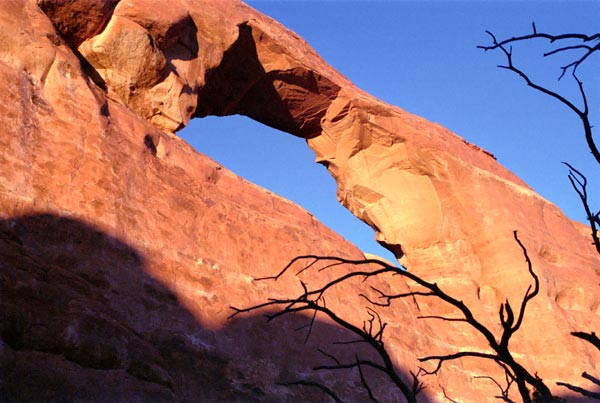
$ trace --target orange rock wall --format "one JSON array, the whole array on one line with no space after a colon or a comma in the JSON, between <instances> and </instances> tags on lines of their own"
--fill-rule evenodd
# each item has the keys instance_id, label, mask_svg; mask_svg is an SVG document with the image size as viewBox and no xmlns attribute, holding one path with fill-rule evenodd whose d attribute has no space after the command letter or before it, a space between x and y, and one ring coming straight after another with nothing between
<instances>
[{"instance_id":1,"label":"orange rock wall","mask_svg":"<svg viewBox=\"0 0 600 403\"><path fill-rule=\"evenodd\" d=\"M522 328L511 345L517 356L553 387L556 380L579 383L582 370L598 373L599 355L567 333L600 329L599 259L589 244L588 234L482 150L440 127L366 95L324 62L300 37L237 1L154 1L122 0L82 9L80 2L0 2L0 73L5 88L1 96L0 216L2 311L0 362L0 392L11 400L314 401L323 395L276 385L307 373L318 357L314 352L319 342L340 339L340 330L323 322L321 335L302 345L303 336L282 325L268 327L258 317L227 321L230 305L243 306L300 290L294 277L272 284L251 281L253 277L271 274L297 254L310 253L360 258L362 254L299 207L241 179L190 148L173 134L195 116L242 114L304 138L338 183L338 200L374 229L378 240L392 250L405 266L462 298L494 327L499 304L507 298L518 302L531 280L511 232L517 229L541 278L541 294L530 306ZM436 301L404 301L386 312L388 344L401 371L417 370L419 356L486 346L463 327L415 319L419 314L448 313ZM424 400L445 401L443 395L474 402L492 401L497 387L473 376L487 373L501 378L496 368L474 359L447 364L440 376L422 378L428 387ZM365 285L350 284L330 301L343 314L355 317L364 303L356 296ZM353 394L356 378L320 373L319 378ZM317 283L334 274L305 274L305 281ZM381 385L382 401L398 399ZM405 291L406 284L387 278L391 286Z\"/></svg>"}]
</instances>

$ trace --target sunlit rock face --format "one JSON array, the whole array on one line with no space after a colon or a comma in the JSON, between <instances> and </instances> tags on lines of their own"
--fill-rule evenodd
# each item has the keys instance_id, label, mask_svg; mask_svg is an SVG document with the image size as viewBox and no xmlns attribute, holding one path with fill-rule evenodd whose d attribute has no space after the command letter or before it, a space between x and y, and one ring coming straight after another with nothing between
<instances>
[{"instance_id":1,"label":"sunlit rock face","mask_svg":"<svg viewBox=\"0 0 600 403\"><path fill-rule=\"evenodd\" d=\"M0 316L0 396L12 401L322 401L317 389L278 385L311 375L364 402L357 373L310 373L311 366L324 360L315 349L349 336L328 322L319 322L314 336L304 345L305 333L293 331L307 321L296 317L267 326L261 317L241 317L229 322L230 305L245 306L302 290L293 275L272 283L252 280L275 272L296 255L312 253L362 258L361 252L322 225L301 208L238 177L192 149L173 134L195 116L242 114L305 139L338 183L339 200L375 230L377 238L411 270L437 283L467 303L495 329L499 304L508 298L517 306L531 281L521 252L511 236L517 230L541 279L541 292L528 309L523 326L510 345L519 359L556 389L554 381L579 382L582 370L598 373L600 356L568 332L600 330L599 262L585 231L505 169L489 154L443 128L364 94L328 65L298 36L238 1L99 1L85 8L80 1L0 2L1 147L0 158ZM460 324L418 320L417 315L454 314L436 300L401 301L385 312L387 343L401 372L417 371L418 357L473 348L486 349L485 343ZM427 401L444 401L444 396L475 402L494 401L498 391L493 383L473 376L483 374L505 379L494 365L471 359L447 364L438 377L424 377ZM341 314L362 321L364 284L353 282L327 302ZM302 280L315 285L332 278L335 272L304 273ZM375 383L383 401L399 400L381 379ZM382 279L380 284L398 293L408 290L398 279Z\"/></svg>"}]
</instances>

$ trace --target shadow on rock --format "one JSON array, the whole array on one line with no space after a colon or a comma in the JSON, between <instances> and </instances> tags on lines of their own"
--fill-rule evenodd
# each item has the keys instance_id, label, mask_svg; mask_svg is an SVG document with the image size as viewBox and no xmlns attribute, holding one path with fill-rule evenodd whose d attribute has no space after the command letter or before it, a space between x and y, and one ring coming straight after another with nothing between
<instances>
[{"instance_id":1,"label":"shadow on rock","mask_svg":"<svg viewBox=\"0 0 600 403\"><path fill-rule=\"evenodd\" d=\"M286 401L330 401L322 392L305 387L287 387L276 384L314 376L311 367L324 360L316 348L331 348L331 341L345 337L341 329L321 323L317 324L313 337L304 345L304 332L290 331L306 322L305 317L292 317L268 326L262 316L237 319L218 331L206 330L178 301L175 294L146 274L143 257L130 246L83 222L52 215L32 215L0 221L0 370L0 395L4 401L93 401L264 402L281 400L283 395ZM352 401L362 401L360 383L356 373L321 373L319 379L335 387L342 387Z\"/></svg>"},{"instance_id":2,"label":"shadow on rock","mask_svg":"<svg viewBox=\"0 0 600 403\"><path fill-rule=\"evenodd\" d=\"M139 253L124 243L82 222L51 215L33 215L0 222L0 391L0 401L131 401L246 401L246 397L228 384L227 365L224 358L201 346L192 335L201 336L204 331L191 314L180 306L174 294L146 274L143 259Z\"/></svg>"},{"instance_id":3,"label":"shadow on rock","mask_svg":"<svg viewBox=\"0 0 600 403\"><path fill-rule=\"evenodd\" d=\"M307 317L288 316L267 324L263 316L239 317L217 331L204 328L187 309L182 306L172 292L147 274L143 256L125 243L85 223L70 218L40 214L0 221L0 387L0 400L18 402L125 402L201 402L327 402L332 400L317 388L305 386L286 386L282 384L300 380L321 382L337 392L342 399L359 402L368 400L357 370L313 371L316 365L332 364L330 359L318 350L337 355L341 361L353 361L355 352L362 358L373 358L367 347L359 344L338 345L334 342L352 340L353 336L345 330L318 320L309 339L305 341ZM380 401L404 401L382 375L370 371L365 374ZM418 401L433 401L424 390ZM567 401L585 401L572 396Z\"/></svg>"}]
</instances>

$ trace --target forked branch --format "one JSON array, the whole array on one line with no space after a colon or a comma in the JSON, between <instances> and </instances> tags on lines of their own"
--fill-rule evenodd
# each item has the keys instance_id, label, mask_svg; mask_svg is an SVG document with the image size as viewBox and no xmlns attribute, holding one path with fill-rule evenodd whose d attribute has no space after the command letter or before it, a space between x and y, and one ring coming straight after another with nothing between
<instances>
[{"instance_id":1,"label":"forked branch","mask_svg":"<svg viewBox=\"0 0 600 403\"><path fill-rule=\"evenodd\" d=\"M600 50L600 34L589 35L575 34L552 35L538 32L534 23L533 32L528 35L519 36L499 41L491 32L487 32L493 41L491 46L478 46L486 51L500 48L506 59L506 65L498 66L515 73L524 79L528 86L557 100L565 105L577 115L583 126L584 135L589 149L598 164L600 164L600 153L592 132L592 126L589 115L590 111L586 94L583 83L578 76L578 68L585 62L589 60L593 54ZM560 54L577 55L568 63L560 67L561 72L558 78L560 81L569 71L579 91L581 107L577 106L565 97L551 90L536 83L526 74L516 66L513 61L512 45L521 42L543 38L556 47L544 53L544 57ZM600 237L598 233L600 226L600 211L593 212L588 199L587 184L587 178L570 164L564 163L569 169L568 178L572 187L578 195L585 211L587 219L590 225L592 240L597 252L600 254ZM589 334L580 332L571 333L588 341L600 349L600 342L593 332ZM588 391L580 387L563 383L558 383L587 397L594 397L597 393ZM506 321L510 321L510 313L506 312Z\"/></svg>"},{"instance_id":2,"label":"forked branch","mask_svg":"<svg viewBox=\"0 0 600 403\"><path fill-rule=\"evenodd\" d=\"M589 205L587 189L587 179L583 174L568 163L563 162L569 169L568 178L572 187L578 195L585 211L587 220L590 224L592 240L597 251L600 255L600 238L598 233L600 225L600 211L593 213Z\"/></svg>"},{"instance_id":3,"label":"forked branch","mask_svg":"<svg viewBox=\"0 0 600 403\"><path fill-rule=\"evenodd\" d=\"M588 342L598 349L600 352L600 339L593 331L589 333L583 332L572 332L571 335L575 336Z\"/></svg>"},{"instance_id":4,"label":"forked branch","mask_svg":"<svg viewBox=\"0 0 600 403\"><path fill-rule=\"evenodd\" d=\"M593 136L592 127L589 117L589 107L583 83L577 75L577 69L595 53L600 50L600 34L588 35L574 33L570 34L553 35L537 31L535 24L533 24L533 32L527 35L517 36L499 41L493 33L486 31L491 38L493 44L486 46L477 46L485 51L500 49L505 56L507 63L498 67L512 71L523 79L528 86L557 100L573 111L582 122L587 145L598 164L600 164L600 152ZM582 106L578 107L568 99L558 93L536 83L514 63L512 45L517 43L537 39L544 39L554 45L561 44L542 55L546 57L567 52L583 52L579 57L575 57L572 62L560 67L561 71L559 78L560 81L570 69L571 75L577 86L581 99ZM562 45L566 41L579 41L575 44Z\"/></svg>"},{"instance_id":5,"label":"forked branch","mask_svg":"<svg viewBox=\"0 0 600 403\"><path fill-rule=\"evenodd\" d=\"M557 382L558 385L563 386L569 389L582 395L596 400L600 400L600 392L594 392L578 386L567 383L561 382ZM600 380L596 378L585 372L582 375L582 377L589 380L597 386L600 387Z\"/></svg>"},{"instance_id":6,"label":"forked branch","mask_svg":"<svg viewBox=\"0 0 600 403\"><path fill-rule=\"evenodd\" d=\"M600 392L594 392L578 386L572 384L561 382L557 382L558 385L563 386L584 396L598 400L600 400ZM584 332L571 332L571 336L572 335L588 342L600 351L600 338L593 332L588 333ZM590 381L596 385L596 387L600 388L600 379L597 378L586 372L582 372L582 377Z\"/></svg>"},{"instance_id":7,"label":"forked branch","mask_svg":"<svg viewBox=\"0 0 600 403\"><path fill-rule=\"evenodd\" d=\"M531 386L541 397L544 402L552 402L552 396L549 390L542 380L530 372L515 360L509 348L510 339L521 327L528 303L539 293L539 279L533 270L531 261L528 255L527 250L518 237L517 231L514 231L514 239L520 247L527 263L528 270L534 281L533 286L529 286L523 298L516 317L508 300L501 305L499 312L499 320L502 327L502 334L498 342L489 329L476 320L470 310L461 302L454 300L438 288L436 293L444 300L459 309L464 317L447 319L449 318L437 317L442 320L463 321L483 335L487 340L492 352L464 351L452 354L423 357L419 361L437 361L437 365L430 373L434 374L439 372L444 362L467 357L481 358L493 361L501 367L505 372L507 379L511 379L507 387L506 393L514 381L524 402L532 402L527 385Z\"/></svg>"},{"instance_id":8,"label":"forked branch","mask_svg":"<svg viewBox=\"0 0 600 403\"><path fill-rule=\"evenodd\" d=\"M427 374L434 374L439 372L445 362L466 357L472 357L494 361L501 367L508 379L505 394L514 382L517 386L524 402L532 402L528 385L546 402L553 401L549 390L541 379L517 362L510 351L509 343L512 336L522 325L528 303L539 293L539 279L534 271L526 249L519 239L516 230L513 235L525 258L528 270L534 282L528 287L518 308L515 312L508 300L501 305L499 311L499 321L502 326L502 334L497 338L492 331L476 318L468 306L462 301L446 293L434 282L430 282L409 271L375 259L351 260L337 257L309 255L297 257L275 276L262 279L275 281L292 269L297 264L304 263L296 273L298 275L310 269L321 271L346 264L352 266L355 270L340 275L320 287L311 288L301 281L301 291L296 297L290 298L271 299L264 303L247 308L235 308L232 317L244 313L271 308L276 310L266 314L267 320L271 321L284 315L303 312L311 313L309 322L300 329L307 329L307 339L313 331L313 325L317 314L325 316L341 327L358 337L353 340L339 341L333 344L346 345L360 343L368 345L377 355L376 361L355 356L354 361L344 362L334 355L321 350L322 354L331 360L330 364L316 366L314 370L337 370L358 369L362 384L371 401L377 401L366 379L363 369L368 367L387 376L400 390L409 402L416 402L416 397L423 387L418 379L418 375L422 371ZM490 347L490 351L464 351L443 355L434 355L421 358L421 362L435 361L436 365L433 370L427 371L422 368L418 374L411 373L413 379L411 385L397 373L384 342L384 335L386 324L376 310L370 307L366 308L368 318L359 326L343 318L326 305L325 295L336 286L355 278L365 281L385 274L390 274L402 277L418 285L415 290L401 293L387 293L375 287L370 288L378 294L376 299L360 294L366 300L376 307L387 307L395 300L403 298L436 298L456 308L460 314L456 318L434 315L422 316L423 319L436 319L447 321L463 322L484 337Z\"/></svg>"},{"instance_id":9,"label":"forked branch","mask_svg":"<svg viewBox=\"0 0 600 403\"><path fill-rule=\"evenodd\" d=\"M343 318L327 306L325 296L332 288L353 278L359 278L364 280L387 273L396 273L403 272L402 268L395 267L374 259L360 260L351 260L335 257L308 255L296 257L280 272L276 276L259 279L260 280L277 280L299 262L307 262L296 273L297 275L311 268L321 271L345 264L361 269L346 273L335 278L323 286L311 289L301 282L302 290L296 297L288 298L274 298L264 303L247 308L240 308L232 307L234 313L229 317L234 317L240 314L268 308L275 308L274 312L266 314L267 320L271 321L285 315L304 312L311 313L309 322L301 329L307 329L307 340L313 330L313 325L317 314L326 316L340 327L349 331L357 337L353 340L336 342L336 344L349 344L362 343L370 347L376 354L378 361L363 359L356 356L354 361L345 363L333 355L321 350L321 353L332 360L332 364L316 366L314 370L333 370L358 369L362 385L372 401L376 401L363 373L363 367L369 367L387 376L390 381L397 386L408 402L417 402L416 398L423 388L415 374L411 373L412 379L410 383L405 381L394 366L393 361L385 347L383 336L386 326L377 312L371 308L367 308L368 319L358 326ZM316 263L324 263L322 267L316 268Z\"/></svg>"}]
</instances>

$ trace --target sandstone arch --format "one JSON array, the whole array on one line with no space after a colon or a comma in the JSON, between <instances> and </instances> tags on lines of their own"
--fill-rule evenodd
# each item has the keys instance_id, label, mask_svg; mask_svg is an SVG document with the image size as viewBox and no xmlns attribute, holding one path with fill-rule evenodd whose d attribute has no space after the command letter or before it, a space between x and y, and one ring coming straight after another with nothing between
<instances>
[{"instance_id":1,"label":"sandstone arch","mask_svg":"<svg viewBox=\"0 0 600 403\"><path fill-rule=\"evenodd\" d=\"M0 181L4 214L17 216L42 209L65 215L94 218L96 225L113 235L125 236L135 229L131 242L155 262L150 269L183 296L199 316L211 311L216 327L223 318L224 303L206 303L206 312L194 305L193 292L204 291L198 282L180 280L192 261L207 272L220 264L195 255L200 250L235 267L226 284L248 287L249 275L239 274L248 256L205 249L184 242L186 236L214 245L216 234L198 228L218 225L240 245L251 242L245 235L233 235L231 216L255 219L234 203L221 206L216 217L206 213L225 186L241 186L239 180L195 154L173 135L195 115L242 113L305 138L339 185L338 198L346 207L376 230L378 238L414 271L438 281L479 308L482 315L495 314L498 301L520 297L528 282L511 232L517 228L542 279L542 294L530 308L531 317L546 317L545 322L526 322L517 350L526 357L545 357L534 364L543 378L577 381L581 356L590 370L598 369L597 361L569 338L568 333L582 325L600 328L597 278L600 262L586 239L585 231L500 165L489 154L439 126L384 103L359 90L317 56L301 38L239 2L170 0L154 1L124 0L83 16L80 25L72 26L67 19L77 2L64 2L47 16L31 2L6 2L1 5L5 30L22 34L1 36L2 81L9 84L2 113L6 129L1 139L5 153ZM406 339L394 338L399 357L409 359L420 353L415 348L443 348L452 343L473 342L466 337L448 342L427 326L403 318L413 331ZM458 365L439 380L446 385L465 385L471 375ZM265 213L283 216L295 209L274 196L279 208ZM310 247L322 236L331 238L330 253L339 252L334 236L318 229ZM268 270L274 255L260 261L259 270ZM250 196L263 201L261 191L248 186ZM58 159L50 146L60 146L65 159ZM84 23L91 20L106 21L100 25ZM301 225L313 225L302 215ZM153 148L143 144L150 137ZM291 246L285 256L295 253Z\"/></svg>"}]
</instances>

